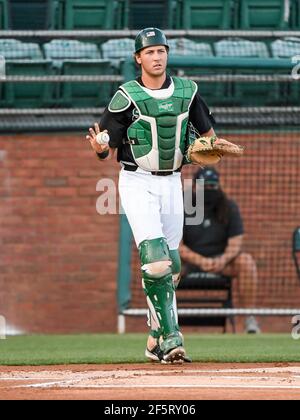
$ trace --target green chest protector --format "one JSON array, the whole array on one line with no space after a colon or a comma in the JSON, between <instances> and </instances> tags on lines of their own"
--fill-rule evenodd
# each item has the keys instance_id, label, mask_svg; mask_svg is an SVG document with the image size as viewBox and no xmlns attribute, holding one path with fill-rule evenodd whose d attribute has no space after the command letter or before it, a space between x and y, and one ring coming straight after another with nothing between
<instances>
[{"instance_id":1,"label":"green chest protector","mask_svg":"<svg viewBox=\"0 0 300 420\"><path fill-rule=\"evenodd\" d=\"M161 97L160 93L164 91L154 91L152 96L151 91L142 87L138 82L134 81L129 82L121 86L119 94L114 97L110 105L110 109L114 112L118 112L118 108L126 106L129 107L132 102L135 106L139 115L138 119L132 123L127 132L128 139L136 164L145 171L174 171L181 167L186 147L186 139L189 114L189 109L192 102L197 91L197 85L192 81L183 79L176 77L172 77L173 82L169 89L169 97ZM126 104L126 97L129 105Z\"/></svg>"}]
</instances>

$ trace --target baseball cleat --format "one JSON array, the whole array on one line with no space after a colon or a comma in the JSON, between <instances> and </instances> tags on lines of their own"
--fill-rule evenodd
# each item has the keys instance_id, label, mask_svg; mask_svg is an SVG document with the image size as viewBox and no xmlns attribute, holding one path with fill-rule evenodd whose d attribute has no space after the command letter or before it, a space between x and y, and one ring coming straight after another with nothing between
<instances>
[{"instance_id":1,"label":"baseball cleat","mask_svg":"<svg viewBox=\"0 0 300 420\"><path fill-rule=\"evenodd\" d=\"M171 350L167 353L163 355L163 361L166 363L182 363L187 362L185 363L190 363L192 362L190 358L187 355L186 357L186 352L184 348L181 346L179 346Z\"/></svg>"},{"instance_id":2,"label":"baseball cleat","mask_svg":"<svg viewBox=\"0 0 300 420\"><path fill-rule=\"evenodd\" d=\"M150 361L155 362L161 362L163 359L163 353L159 346L160 345L156 345L152 350L150 350L147 348L146 347L145 354L145 355Z\"/></svg>"}]
</instances>

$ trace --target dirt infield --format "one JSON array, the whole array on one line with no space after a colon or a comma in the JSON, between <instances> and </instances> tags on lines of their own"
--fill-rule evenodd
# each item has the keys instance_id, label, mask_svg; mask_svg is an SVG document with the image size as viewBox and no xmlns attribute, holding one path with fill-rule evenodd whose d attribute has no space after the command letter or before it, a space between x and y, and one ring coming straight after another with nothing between
<instances>
[{"instance_id":1,"label":"dirt infield","mask_svg":"<svg viewBox=\"0 0 300 420\"><path fill-rule=\"evenodd\" d=\"M25 399L32 400L47 399L56 400L65 399L134 400L191 400L214 399L289 399L296 400L300 399L300 364L253 364L249 365L241 364L195 364L175 365L134 364L126 365L80 365L58 366L22 367L0 367L0 400L14 400Z\"/></svg>"}]
</instances>

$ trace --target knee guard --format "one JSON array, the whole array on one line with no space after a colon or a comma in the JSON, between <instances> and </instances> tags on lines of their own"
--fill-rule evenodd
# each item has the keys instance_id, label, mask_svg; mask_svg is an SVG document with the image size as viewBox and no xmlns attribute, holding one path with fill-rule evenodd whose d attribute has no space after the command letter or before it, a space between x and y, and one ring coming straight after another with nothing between
<instances>
[{"instance_id":1,"label":"knee guard","mask_svg":"<svg viewBox=\"0 0 300 420\"><path fill-rule=\"evenodd\" d=\"M165 338L170 335L178 335L177 322L177 315L174 306L174 286L172 278L172 271L171 267L172 263L167 243L163 237L158 239L148 240L142 242L139 247L140 258L142 266L143 280L143 287L147 298L147 302L152 316L159 329L159 334Z\"/></svg>"}]
</instances>

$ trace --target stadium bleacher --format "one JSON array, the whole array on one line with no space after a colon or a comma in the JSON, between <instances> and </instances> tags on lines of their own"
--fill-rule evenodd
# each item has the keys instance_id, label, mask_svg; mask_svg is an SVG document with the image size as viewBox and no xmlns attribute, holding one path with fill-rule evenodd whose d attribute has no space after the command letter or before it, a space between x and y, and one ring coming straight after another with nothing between
<instances>
[{"instance_id":1,"label":"stadium bleacher","mask_svg":"<svg viewBox=\"0 0 300 420\"><path fill-rule=\"evenodd\" d=\"M66 107L95 107L106 106L110 101L112 94L112 88L110 83L84 83L80 82L76 83L72 82L64 82L61 86L59 101L59 104ZM78 75L82 76L84 75L89 76L96 75L108 75L112 73L110 60L89 60L88 66L86 60L67 61L67 60L63 62L62 69L62 75Z\"/></svg>"},{"instance_id":2,"label":"stadium bleacher","mask_svg":"<svg viewBox=\"0 0 300 420\"><path fill-rule=\"evenodd\" d=\"M41 30L54 29L57 3L57 0L7 0L8 6L8 16L9 28L15 30Z\"/></svg>"},{"instance_id":3,"label":"stadium bleacher","mask_svg":"<svg viewBox=\"0 0 300 420\"><path fill-rule=\"evenodd\" d=\"M300 62L300 38L290 37L285 38L277 40L271 43L271 49L273 58L286 58L291 59L294 57L298 57L297 61ZM294 83L286 84L285 88L291 104L295 105L299 105L300 101L300 84L298 79Z\"/></svg>"},{"instance_id":4,"label":"stadium bleacher","mask_svg":"<svg viewBox=\"0 0 300 420\"><path fill-rule=\"evenodd\" d=\"M127 4L126 10L127 12L127 17L128 27L131 29L138 29L142 27L149 27L153 26L153 21L157 22L155 25L163 29L173 27L173 9L176 4L173 0L153 0L146 2L143 0L126 0Z\"/></svg>"},{"instance_id":5,"label":"stadium bleacher","mask_svg":"<svg viewBox=\"0 0 300 420\"><path fill-rule=\"evenodd\" d=\"M67 76L123 76L124 63L134 52L134 34L125 28L137 29L151 24L158 26L183 30L183 34L169 35L170 56L203 58L207 65L170 68L170 73L195 78L203 76L216 77L215 83L198 81L200 92L212 106L248 106L299 105L300 85L286 80L250 81L231 80L235 76L287 76L291 71L288 67L276 68L279 60L287 61L300 54L299 32L294 36L294 31L300 28L300 0L156 0L146 3L139 0L115 0L111 1L97 0L0 0L0 29L50 29L75 30L79 35L54 36L41 33L37 36L22 35L17 37L0 35L0 56L7 60L7 75L31 76L52 75L62 79L34 83L30 81L1 83L0 90L1 108L9 106L20 107L31 106L35 108L46 107L100 107L105 105L118 85L120 80L88 82L71 81ZM104 34L90 37L82 35L80 29L96 30L125 29L118 38ZM267 66L256 69L252 64L251 60L266 60ZM272 35L258 37L256 31L263 29L272 30ZM236 30L252 31L255 37L242 35L235 36ZM288 36L275 36L273 31L290 29ZM205 36L186 32L190 30L208 30ZM249 67L236 65L240 59L249 59ZM209 35L210 30L227 30L221 35ZM234 63L233 69L229 63Z\"/></svg>"},{"instance_id":6,"label":"stadium bleacher","mask_svg":"<svg viewBox=\"0 0 300 420\"><path fill-rule=\"evenodd\" d=\"M300 28L300 0L163 0L151 0L151 3L140 0L34 0L0 0L0 29L18 29L22 30L47 29L93 30L110 29L136 29L153 25L166 29L228 29L257 30L261 29L280 30L295 30Z\"/></svg>"},{"instance_id":7,"label":"stadium bleacher","mask_svg":"<svg viewBox=\"0 0 300 420\"><path fill-rule=\"evenodd\" d=\"M182 24L179 28L192 29L230 29L232 24L232 18L231 14L232 0L184 0L182 7ZM181 8L177 8L177 13L181 13Z\"/></svg>"},{"instance_id":8,"label":"stadium bleacher","mask_svg":"<svg viewBox=\"0 0 300 420\"><path fill-rule=\"evenodd\" d=\"M50 83L38 83L34 82L20 83L7 82L4 86L3 97L1 103L1 107L32 108L40 108L50 106L53 104L53 92L54 86ZM52 74L52 65L51 61L45 60L6 60L6 76L22 76L25 74L28 76L46 76Z\"/></svg>"},{"instance_id":9,"label":"stadium bleacher","mask_svg":"<svg viewBox=\"0 0 300 420\"><path fill-rule=\"evenodd\" d=\"M60 69L64 60L75 59L97 60L101 58L100 52L96 44L87 42L83 42L76 40L61 39L57 39L43 45L44 52L47 59L52 60L54 67Z\"/></svg>"},{"instance_id":10,"label":"stadium bleacher","mask_svg":"<svg viewBox=\"0 0 300 420\"><path fill-rule=\"evenodd\" d=\"M43 59L43 54L38 44L34 43L22 42L18 40L14 39L0 39L0 55L8 60L16 60L20 59L22 60L26 59L31 60L39 60Z\"/></svg>"},{"instance_id":11,"label":"stadium bleacher","mask_svg":"<svg viewBox=\"0 0 300 420\"><path fill-rule=\"evenodd\" d=\"M5 0L0 0L0 30L3 30L8 28L8 16L7 1Z\"/></svg>"},{"instance_id":12,"label":"stadium bleacher","mask_svg":"<svg viewBox=\"0 0 300 420\"><path fill-rule=\"evenodd\" d=\"M283 0L241 0L236 3L236 13L238 13L238 17L239 27L242 29L255 29L253 30L266 29L280 30L289 28L290 16L290 2Z\"/></svg>"},{"instance_id":13,"label":"stadium bleacher","mask_svg":"<svg viewBox=\"0 0 300 420\"><path fill-rule=\"evenodd\" d=\"M65 29L90 29L88 30L97 29L113 29L114 17L114 2L110 1L102 0L66 0L65 9Z\"/></svg>"},{"instance_id":14,"label":"stadium bleacher","mask_svg":"<svg viewBox=\"0 0 300 420\"><path fill-rule=\"evenodd\" d=\"M128 38L109 40L103 43L100 47L102 54L103 59L110 59L111 63L115 68L120 70L120 65L124 60L132 55L135 47L135 43L133 39Z\"/></svg>"},{"instance_id":15,"label":"stadium bleacher","mask_svg":"<svg viewBox=\"0 0 300 420\"><path fill-rule=\"evenodd\" d=\"M78 75L87 76L113 74L111 60L103 60L99 49L96 44L88 42L82 42L75 40L68 40L53 40L43 46L46 59L51 62L56 74L61 76L72 75ZM56 104L60 106L72 107L81 106L85 107L94 106L100 106L106 104L110 97L111 87L107 84L77 83L65 82L56 88Z\"/></svg>"}]
</instances>

